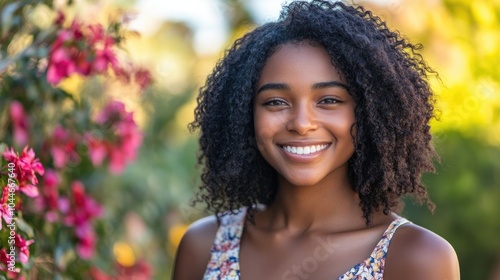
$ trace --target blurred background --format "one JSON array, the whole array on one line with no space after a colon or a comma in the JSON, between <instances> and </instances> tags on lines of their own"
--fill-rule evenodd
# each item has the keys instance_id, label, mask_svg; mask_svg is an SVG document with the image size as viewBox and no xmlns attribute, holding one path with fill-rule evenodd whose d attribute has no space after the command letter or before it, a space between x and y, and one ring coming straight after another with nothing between
<instances>
[{"instance_id":1,"label":"blurred background","mask_svg":"<svg viewBox=\"0 0 500 280\"><path fill-rule=\"evenodd\" d=\"M124 267L132 267L140 259L150 264L152 279L169 279L175 250L184 231L191 222L205 215L201 210L191 206L190 202L199 182L200 169L196 167L197 135L188 133L187 124L192 121L197 91L227 47L237 38L258 25L277 18L283 1L277 0L97 0L87 1L79 0L72 11L85 20L94 19L98 21L118 9L132 12L129 29L138 32L127 35L124 45L128 55L150 71L155 82L142 95L130 94L127 88L112 91L110 95L119 96L133 115L144 136L136 161L129 165L120 176L105 174L99 177L98 186L89 189L104 207L106 213L102 219L111 251L99 255L113 258ZM436 149L442 158L435 174L425 176L431 199L438 205L434 214L408 200L404 213L409 219L440 234L455 247L460 261L462 279L500 279L500 66L500 0L373 0L356 2L365 5L413 42L424 44L423 56L440 75L442 82L436 79L430 80L438 99L437 107L439 119L432 123ZM78 78L70 77L60 85L70 92L88 93L96 90L91 83L84 83Z\"/></svg>"}]
</instances>

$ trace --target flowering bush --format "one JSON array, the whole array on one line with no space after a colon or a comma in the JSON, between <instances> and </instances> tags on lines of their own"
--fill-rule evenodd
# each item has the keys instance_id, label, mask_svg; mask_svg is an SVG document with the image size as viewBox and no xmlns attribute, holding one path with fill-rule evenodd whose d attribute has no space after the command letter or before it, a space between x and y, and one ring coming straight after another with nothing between
<instances>
[{"instance_id":1,"label":"flowering bush","mask_svg":"<svg viewBox=\"0 0 500 280\"><path fill-rule=\"evenodd\" d=\"M106 209L92 191L99 186L99 174L106 172L119 175L135 158L142 141L142 135L131 113L122 101L111 98L104 88L109 79L137 85L137 91L145 90L151 82L151 74L145 69L135 66L120 51L120 44L125 38L124 24L128 23L129 17L125 16L108 24L86 23L77 18L68 20L64 11L72 7L54 7L50 1L14 1L3 8L0 35L0 178L0 279L41 279L61 277L80 278L119 279L112 275L136 275L148 278L150 269L147 263L140 263L135 274L131 274L134 268L122 268L106 255L106 244L100 220L106 213ZM101 92L86 95L80 91L69 91L62 85L74 76L79 76L94 85L100 85ZM53 22L45 27L37 25L33 15L41 9L50 11ZM101 267L115 267L115 273L106 274L101 271ZM96 267L95 258L109 262Z\"/></svg>"}]
</instances>

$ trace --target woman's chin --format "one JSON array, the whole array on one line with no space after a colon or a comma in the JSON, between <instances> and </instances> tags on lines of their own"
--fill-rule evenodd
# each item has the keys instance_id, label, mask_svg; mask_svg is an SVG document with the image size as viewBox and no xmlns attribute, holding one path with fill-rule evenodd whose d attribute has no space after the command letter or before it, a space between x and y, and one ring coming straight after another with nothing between
<instances>
[{"instance_id":1,"label":"woman's chin","mask_svg":"<svg viewBox=\"0 0 500 280\"><path fill-rule=\"evenodd\" d=\"M291 176L287 178L282 178L288 183L286 184L294 186L299 187L309 187L317 185L321 180L320 180L319 176L301 176L300 177L300 173L295 175L299 175L299 176Z\"/></svg>"}]
</instances>

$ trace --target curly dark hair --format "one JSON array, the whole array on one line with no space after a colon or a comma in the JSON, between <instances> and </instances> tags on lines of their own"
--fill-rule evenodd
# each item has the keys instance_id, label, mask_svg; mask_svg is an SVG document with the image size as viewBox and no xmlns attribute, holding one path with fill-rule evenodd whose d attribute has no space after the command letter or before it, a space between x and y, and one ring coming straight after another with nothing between
<instances>
[{"instance_id":1,"label":"curly dark hair","mask_svg":"<svg viewBox=\"0 0 500 280\"><path fill-rule=\"evenodd\" d=\"M423 46L409 43L397 32L391 31L384 21L361 6L317 0L312 2L300 1L293 2L284 7L277 21L264 24L235 41L218 63L200 91L194 121L189 125L192 131L200 129L200 147L199 164L204 165L197 202L205 201L209 209L217 214L244 206L249 207L249 215L253 217L254 206L258 204L269 205L273 201L277 188L277 173L263 158L256 147L253 117L253 99L255 95L255 87L267 58L282 44L309 41L324 47L331 58L331 62L343 74L355 103L355 124L357 131L355 139L355 151L349 162L349 175L354 191L358 193L365 221L369 225L374 211L382 211L386 214L399 209L404 195L413 194L417 202L426 202L429 207L434 208L420 179L423 172L434 172L433 159L438 158L432 146L429 122L434 115L434 99L427 79L430 74L437 74L427 65L418 51Z\"/></svg>"}]
</instances>

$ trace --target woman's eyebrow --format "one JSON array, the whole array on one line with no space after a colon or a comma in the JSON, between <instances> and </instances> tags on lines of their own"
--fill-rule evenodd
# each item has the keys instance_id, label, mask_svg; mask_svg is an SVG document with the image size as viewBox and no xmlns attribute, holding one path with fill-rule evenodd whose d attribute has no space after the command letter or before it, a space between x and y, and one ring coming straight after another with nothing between
<instances>
[{"instance_id":1,"label":"woman's eyebrow","mask_svg":"<svg viewBox=\"0 0 500 280\"><path fill-rule=\"evenodd\" d=\"M313 84L312 89L320 89L334 87L339 87L343 88L348 91L349 90L347 85L338 81L330 81L326 82L321 82ZM290 88L287 84L283 83L268 83L263 85L257 90L257 94L263 91L268 90L289 90Z\"/></svg>"},{"instance_id":2,"label":"woman's eyebrow","mask_svg":"<svg viewBox=\"0 0 500 280\"><path fill-rule=\"evenodd\" d=\"M338 81L327 81L329 82L325 82L315 83L312 88L315 89L320 89L332 87L341 87L348 91L349 91L348 86L345 84Z\"/></svg>"},{"instance_id":3,"label":"woman's eyebrow","mask_svg":"<svg viewBox=\"0 0 500 280\"><path fill-rule=\"evenodd\" d=\"M259 93L265 90L287 90L291 88L287 85L283 83L268 83L263 85L257 90L257 93Z\"/></svg>"}]
</instances>

